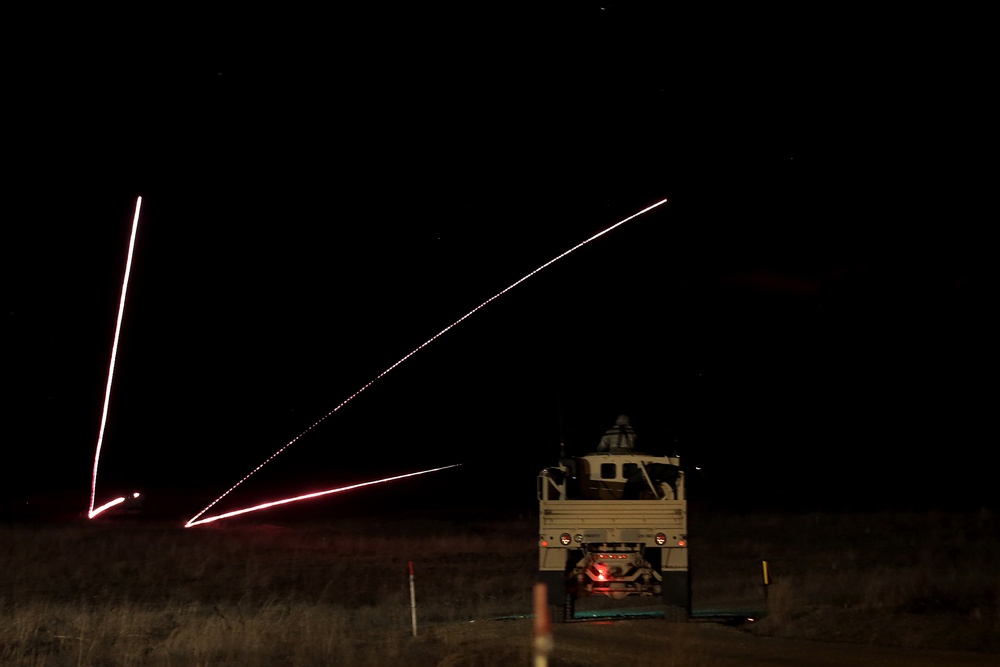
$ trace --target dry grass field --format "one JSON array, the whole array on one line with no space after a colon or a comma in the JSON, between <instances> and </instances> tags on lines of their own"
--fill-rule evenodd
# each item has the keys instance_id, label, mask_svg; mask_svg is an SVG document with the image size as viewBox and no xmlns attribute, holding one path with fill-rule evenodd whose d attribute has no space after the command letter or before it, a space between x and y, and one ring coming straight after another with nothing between
<instances>
[{"instance_id":1,"label":"dry grass field","mask_svg":"<svg viewBox=\"0 0 1000 667\"><path fill-rule=\"evenodd\" d=\"M504 618L529 615L536 564L536 518L467 512L424 512L408 518L350 518L319 521L235 520L186 529L150 519L54 522L8 522L0 525L0 664L30 667L157 665L181 666L444 665L527 665L531 659L530 624L523 623L503 642L495 640ZM774 579L766 594L767 616L741 626L738 632L800 639L1000 653L1000 522L993 512L835 514L699 513L691 518L694 611L764 605L759 561L768 560ZM415 639L411 632L408 561L414 561L419 632ZM655 664L657 657L650 654L631 664Z\"/></svg>"}]
</instances>

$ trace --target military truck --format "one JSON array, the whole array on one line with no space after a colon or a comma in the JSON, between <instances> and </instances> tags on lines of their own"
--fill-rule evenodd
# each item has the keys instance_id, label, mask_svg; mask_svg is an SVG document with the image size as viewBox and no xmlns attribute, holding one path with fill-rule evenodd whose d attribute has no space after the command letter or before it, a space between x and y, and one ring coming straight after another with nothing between
<instances>
[{"instance_id":1,"label":"military truck","mask_svg":"<svg viewBox=\"0 0 1000 667\"><path fill-rule=\"evenodd\" d=\"M613 447L606 451L559 459L559 465L543 469L538 475L539 525L539 580L546 583L554 621L563 622L574 618L576 601L587 596L606 596L615 600L633 596L661 596L668 621L684 621L690 617L690 601L687 538L687 513L684 478L678 456L659 456Z\"/></svg>"}]
</instances>

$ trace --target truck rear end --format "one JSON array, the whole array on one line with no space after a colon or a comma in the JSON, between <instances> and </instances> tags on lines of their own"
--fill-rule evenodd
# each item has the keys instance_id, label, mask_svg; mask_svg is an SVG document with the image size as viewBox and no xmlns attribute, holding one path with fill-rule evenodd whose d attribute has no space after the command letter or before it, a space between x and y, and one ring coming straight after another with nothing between
<instances>
[{"instance_id":1,"label":"truck rear end","mask_svg":"<svg viewBox=\"0 0 1000 667\"><path fill-rule=\"evenodd\" d=\"M689 611L689 582L687 548L687 510L684 495L684 477L677 458L616 453L562 459L559 466L543 469L538 478L539 520L539 576L547 585L555 621L573 618L576 600L595 595L618 599L634 596L661 596L669 619L686 619Z\"/></svg>"}]
</instances>

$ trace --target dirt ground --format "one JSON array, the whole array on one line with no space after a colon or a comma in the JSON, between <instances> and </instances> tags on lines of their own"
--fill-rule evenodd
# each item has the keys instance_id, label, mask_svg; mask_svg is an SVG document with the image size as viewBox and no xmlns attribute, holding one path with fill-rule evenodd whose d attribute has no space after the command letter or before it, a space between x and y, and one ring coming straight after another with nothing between
<instances>
[{"instance_id":1,"label":"dirt ground","mask_svg":"<svg viewBox=\"0 0 1000 667\"><path fill-rule=\"evenodd\" d=\"M880 646L757 637L743 629L715 622L703 621L675 624L654 618L642 619L579 620L553 627L553 646L547 663L552 667L605 667L617 663L630 667L657 666L666 667L834 667L866 665L885 667L997 667L997 654L909 649ZM533 642L533 620L526 618L429 628L413 640L421 655L412 663L451 667L502 664L529 664Z\"/></svg>"}]
</instances>

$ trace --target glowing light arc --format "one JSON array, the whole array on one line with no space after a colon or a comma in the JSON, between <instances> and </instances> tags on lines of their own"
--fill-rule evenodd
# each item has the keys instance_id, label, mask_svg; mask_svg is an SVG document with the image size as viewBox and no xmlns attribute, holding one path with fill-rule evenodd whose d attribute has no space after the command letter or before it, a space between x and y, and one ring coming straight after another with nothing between
<instances>
[{"instance_id":1,"label":"glowing light arc","mask_svg":"<svg viewBox=\"0 0 1000 667\"><path fill-rule=\"evenodd\" d=\"M403 479L457 467L463 464L453 464L447 466L395 476L307 494L286 498L212 516L198 521L196 516L186 523L184 527L190 527L269 508L290 503L319 497L369 486Z\"/></svg>"},{"instance_id":2,"label":"glowing light arc","mask_svg":"<svg viewBox=\"0 0 1000 667\"><path fill-rule=\"evenodd\" d=\"M136 202L128 249L127 258L113 342L104 402L103 407L93 465L90 499L87 517L92 518L109 507L124 501L124 497L95 509L95 504L98 470L107 418L114 372L129 279L132 263L142 197L138 196Z\"/></svg>"},{"instance_id":3,"label":"glowing light arc","mask_svg":"<svg viewBox=\"0 0 1000 667\"><path fill-rule=\"evenodd\" d=\"M93 509L88 513L88 517L92 519L107 510L113 507L125 502L126 498L124 497L119 497L98 507Z\"/></svg>"}]
</instances>

